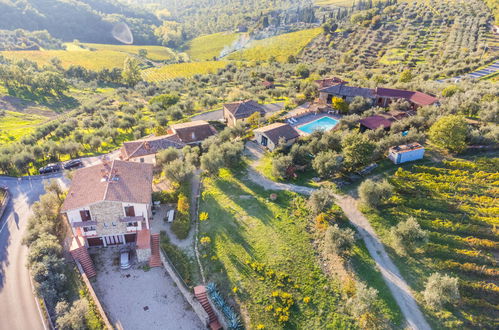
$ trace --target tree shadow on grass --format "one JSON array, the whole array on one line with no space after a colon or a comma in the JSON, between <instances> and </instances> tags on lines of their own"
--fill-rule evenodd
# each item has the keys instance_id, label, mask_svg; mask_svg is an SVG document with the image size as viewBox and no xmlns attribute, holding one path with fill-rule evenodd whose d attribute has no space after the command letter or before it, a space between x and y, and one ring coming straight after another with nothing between
<instances>
[{"instance_id":1,"label":"tree shadow on grass","mask_svg":"<svg viewBox=\"0 0 499 330\"><path fill-rule=\"evenodd\" d=\"M33 102L39 105L45 106L57 112L63 112L77 107L81 104L76 98L63 94L55 96L50 96L33 93L29 91L20 89L9 89L8 91L9 95L17 97L22 99Z\"/></svg>"}]
</instances>

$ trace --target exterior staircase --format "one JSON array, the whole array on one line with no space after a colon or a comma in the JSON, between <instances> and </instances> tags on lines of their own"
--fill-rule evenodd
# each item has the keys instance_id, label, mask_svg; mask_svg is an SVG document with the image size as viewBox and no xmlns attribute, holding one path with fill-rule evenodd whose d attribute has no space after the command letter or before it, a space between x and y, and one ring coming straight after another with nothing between
<instances>
[{"instance_id":1,"label":"exterior staircase","mask_svg":"<svg viewBox=\"0 0 499 330\"><path fill-rule=\"evenodd\" d=\"M151 256L149 260L149 266L152 267L158 267L162 266L162 263L160 257L160 252L159 248L160 236L159 234L152 234L151 237Z\"/></svg>"},{"instance_id":2,"label":"exterior staircase","mask_svg":"<svg viewBox=\"0 0 499 330\"><path fill-rule=\"evenodd\" d=\"M73 258L79 262L88 278L90 278L96 276L96 271L92 260L85 246L81 246L76 249L70 251Z\"/></svg>"},{"instance_id":3,"label":"exterior staircase","mask_svg":"<svg viewBox=\"0 0 499 330\"><path fill-rule=\"evenodd\" d=\"M206 287L202 285L194 287L194 293L196 298L203 307L207 313L209 317L209 328L212 330L217 330L222 329L222 328L212 307L209 300L208 300Z\"/></svg>"}]
</instances>

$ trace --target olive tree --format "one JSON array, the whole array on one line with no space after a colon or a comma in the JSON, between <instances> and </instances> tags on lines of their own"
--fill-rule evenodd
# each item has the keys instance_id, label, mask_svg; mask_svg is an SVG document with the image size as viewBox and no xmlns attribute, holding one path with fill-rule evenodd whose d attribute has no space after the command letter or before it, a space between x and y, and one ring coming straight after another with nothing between
<instances>
[{"instance_id":1,"label":"olive tree","mask_svg":"<svg viewBox=\"0 0 499 330\"><path fill-rule=\"evenodd\" d=\"M376 182L370 179L366 180L360 185L358 190L360 198L365 205L371 208L374 208L380 205L385 200L391 197L393 189L391 185L385 180L380 182Z\"/></svg>"},{"instance_id":2,"label":"olive tree","mask_svg":"<svg viewBox=\"0 0 499 330\"><path fill-rule=\"evenodd\" d=\"M460 298L458 283L458 278L449 276L445 274L435 273L429 277L427 282L423 293L425 301L429 307L436 309L441 309L444 303L452 303Z\"/></svg>"},{"instance_id":3,"label":"olive tree","mask_svg":"<svg viewBox=\"0 0 499 330\"><path fill-rule=\"evenodd\" d=\"M456 153L463 151L466 147L467 129L467 125L465 120L462 116L454 115L448 115L440 118L432 125L429 131L429 138L432 143L437 146Z\"/></svg>"},{"instance_id":4,"label":"olive tree","mask_svg":"<svg viewBox=\"0 0 499 330\"><path fill-rule=\"evenodd\" d=\"M428 242L428 233L422 229L419 224L414 217L410 217L405 221L401 222L391 228L390 233L395 250L400 254L405 255L410 251L423 246Z\"/></svg>"},{"instance_id":5,"label":"olive tree","mask_svg":"<svg viewBox=\"0 0 499 330\"><path fill-rule=\"evenodd\" d=\"M353 230L349 228L341 229L337 224L333 224L335 225L329 227L326 232L326 239L325 243L327 251L334 254L339 255L344 257L349 255L350 251L353 246L355 242L355 234Z\"/></svg>"}]
</instances>

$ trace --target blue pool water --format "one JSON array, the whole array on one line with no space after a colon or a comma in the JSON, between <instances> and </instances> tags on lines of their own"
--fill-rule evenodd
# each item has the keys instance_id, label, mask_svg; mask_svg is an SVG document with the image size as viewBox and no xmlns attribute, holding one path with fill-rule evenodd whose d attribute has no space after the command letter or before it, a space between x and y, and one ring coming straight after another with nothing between
<instances>
[{"instance_id":1,"label":"blue pool water","mask_svg":"<svg viewBox=\"0 0 499 330\"><path fill-rule=\"evenodd\" d=\"M323 117L321 118L316 120L308 123L302 126L298 127L298 129L306 133L311 134L316 131L320 130L327 131L331 129L335 126L336 126L338 122L336 119L328 117Z\"/></svg>"}]
</instances>

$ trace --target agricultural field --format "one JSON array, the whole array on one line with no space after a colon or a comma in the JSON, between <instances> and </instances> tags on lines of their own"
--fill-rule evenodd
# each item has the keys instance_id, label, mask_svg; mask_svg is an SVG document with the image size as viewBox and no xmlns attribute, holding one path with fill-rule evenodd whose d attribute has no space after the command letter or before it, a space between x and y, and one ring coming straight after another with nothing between
<instances>
[{"instance_id":1,"label":"agricultural field","mask_svg":"<svg viewBox=\"0 0 499 330\"><path fill-rule=\"evenodd\" d=\"M212 60L215 58L219 57L222 51L225 47L229 46L236 41L241 34L237 33L221 32L222 33L217 33L198 37L192 40L188 44L188 50L186 51L189 56L191 60L199 61L203 61Z\"/></svg>"},{"instance_id":2,"label":"agricultural field","mask_svg":"<svg viewBox=\"0 0 499 330\"><path fill-rule=\"evenodd\" d=\"M200 211L208 213L208 219L200 223L201 251L202 261L208 281L216 282L225 295L236 301L240 307L240 313L247 328L256 329L302 328L317 329L327 324L335 328L347 328L353 325L353 320L339 313L337 306L340 298L338 283L331 282L321 270L318 265L310 235L306 229L307 221L299 216L299 207L294 201L295 195L289 192L276 192L278 199L274 202L268 200L270 192L240 179L244 173L234 174L227 170L221 170L218 178L205 178ZM286 315L289 306L289 319L280 317Z\"/></svg>"},{"instance_id":3,"label":"agricultural field","mask_svg":"<svg viewBox=\"0 0 499 330\"><path fill-rule=\"evenodd\" d=\"M169 48L161 46L149 45L119 45L103 44L83 43L81 44L91 50L104 51L112 51L121 52L133 55L138 55L140 50L147 50L147 58L154 61L163 61L170 60L175 58L175 52Z\"/></svg>"},{"instance_id":4,"label":"agricultural field","mask_svg":"<svg viewBox=\"0 0 499 330\"><path fill-rule=\"evenodd\" d=\"M228 55L226 59L248 61L266 61L273 57L278 61L283 62L287 60L290 55L298 56L307 45L322 32L322 28L314 28L280 35L260 40L251 41L246 48Z\"/></svg>"},{"instance_id":5,"label":"agricultural field","mask_svg":"<svg viewBox=\"0 0 499 330\"><path fill-rule=\"evenodd\" d=\"M2 51L0 54L11 60L27 59L35 62L42 66L50 64L50 60L56 57L60 59L63 67L68 68L73 65L76 66L78 65L90 70L97 71L104 69L122 68L124 61L129 55L126 53L119 51L104 50L100 51L76 50L72 51L58 50L46 50L44 51Z\"/></svg>"},{"instance_id":6,"label":"agricultural field","mask_svg":"<svg viewBox=\"0 0 499 330\"><path fill-rule=\"evenodd\" d=\"M48 118L39 115L10 111L4 111L3 116L0 112L0 143L5 143L16 140L20 138L25 135L27 135L34 131L35 127L48 120Z\"/></svg>"},{"instance_id":7,"label":"agricultural field","mask_svg":"<svg viewBox=\"0 0 499 330\"><path fill-rule=\"evenodd\" d=\"M203 74L214 73L218 69L225 67L229 62L225 61L207 61L205 62L194 62L165 65L161 67L157 68L153 68L147 69L142 72L143 79L147 81L155 82L159 81L163 81L181 77L188 78L193 76L197 74Z\"/></svg>"},{"instance_id":8,"label":"agricultural field","mask_svg":"<svg viewBox=\"0 0 499 330\"><path fill-rule=\"evenodd\" d=\"M493 328L499 318L498 308L499 288L496 281L499 274L497 263L497 256L499 252L499 236L496 228L499 223L497 199L499 188L499 158L481 158L472 160L456 159L433 165L414 165L407 170L399 169L389 180L394 187L395 193L386 204L377 211L364 210L373 225L385 244L395 248L389 250L412 289L417 292L416 297L423 306L424 301L421 293L429 276L436 272L444 273L459 278L459 288L461 299L452 306L446 306L440 311L427 310L431 321L435 326L447 328ZM422 228L428 232L430 242L423 248L408 252L408 257L399 255L390 237L390 228L410 216L414 217Z\"/></svg>"}]
</instances>

